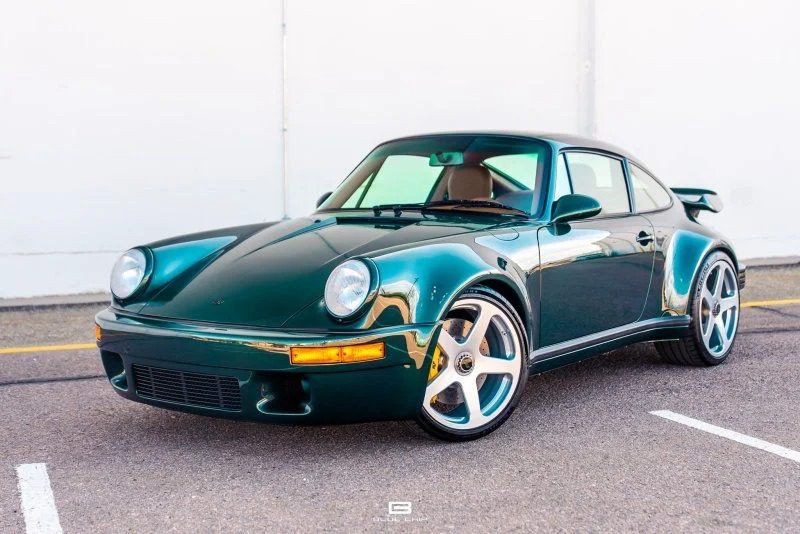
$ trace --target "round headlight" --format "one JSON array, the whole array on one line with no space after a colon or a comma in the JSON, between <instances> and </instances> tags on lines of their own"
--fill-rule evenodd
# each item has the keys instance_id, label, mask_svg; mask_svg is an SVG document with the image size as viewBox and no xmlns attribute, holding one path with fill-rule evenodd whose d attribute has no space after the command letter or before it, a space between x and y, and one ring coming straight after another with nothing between
<instances>
[{"instance_id":1,"label":"round headlight","mask_svg":"<svg viewBox=\"0 0 800 534\"><path fill-rule=\"evenodd\" d=\"M119 299L124 299L129 297L135 293L142 283L145 277L147 262L145 254L140 249L133 249L124 253L117 261L112 270L110 287L113 295Z\"/></svg>"},{"instance_id":2,"label":"round headlight","mask_svg":"<svg viewBox=\"0 0 800 534\"><path fill-rule=\"evenodd\" d=\"M331 314L338 318L344 318L353 314L363 305L368 296L370 288L370 271L366 264L357 260L347 260L335 268L327 280L324 298L326 307Z\"/></svg>"}]
</instances>

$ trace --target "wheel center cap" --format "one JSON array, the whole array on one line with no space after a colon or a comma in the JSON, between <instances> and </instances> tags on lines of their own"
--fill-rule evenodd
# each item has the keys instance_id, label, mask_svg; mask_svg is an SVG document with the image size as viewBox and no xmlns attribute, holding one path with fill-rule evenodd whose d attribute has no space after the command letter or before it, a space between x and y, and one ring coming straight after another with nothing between
<instances>
[{"instance_id":1,"label":"wheel center cap","mask_svg":"<svg viewBox=\"0 0 800 534\"><path fill-rule=\"evenodd\" d=\"M473 357L470 353L466 352L462 352L457 356L455 364L455 368L458 373L462 375L468 375L474 368L475 363Z\"/></svg>"},{"instance_id":2,"label":"wheel center cap","mask_svg":"<svg viewBox=\"0 0 800 534\"><path fill-rule=\"evenodd\" d=\"M712 310L712 314L714 317L718 316L721 310L721 306L719 302L718 302L713 306Z\"/></svg>"}]
</instances>

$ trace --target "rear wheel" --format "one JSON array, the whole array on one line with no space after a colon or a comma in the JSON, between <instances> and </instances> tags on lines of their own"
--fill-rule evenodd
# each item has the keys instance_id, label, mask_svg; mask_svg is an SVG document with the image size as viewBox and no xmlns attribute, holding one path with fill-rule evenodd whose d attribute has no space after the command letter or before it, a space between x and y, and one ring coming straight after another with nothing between
<instances>
[{"instance_id":1,"label":"rear wheel","mask_svg":"<svg viewBox=\"0 0 800 534\"><path fill-rule=\"evenodd\" d=\"M737 331L740 308L740 298L736 270L730 257L722 252L715 252L708 256L696 281L690 304L692 316L692 322L686 335L679 340L657 343L656 348L663 359L671 363L700 366L718 365L724 361L732 351Z\"/></svg>"},{"instance_id":2,"label":"rear wheel","mask_svg":"<svg viewBox=\"0 0 800 534\"><path fill-rule=\"evenodd\" d=\"M429 374L429 379L422 406L417 418L418 424L428 433L438 438L453 441L464 441L479 438L497 429L511 414L518 403L528 377L528 365L524 330L520 318L508 301L497 293L486 288L474 288L462 293L448 312L439 336Z\"/></svg>"}]
</instances>

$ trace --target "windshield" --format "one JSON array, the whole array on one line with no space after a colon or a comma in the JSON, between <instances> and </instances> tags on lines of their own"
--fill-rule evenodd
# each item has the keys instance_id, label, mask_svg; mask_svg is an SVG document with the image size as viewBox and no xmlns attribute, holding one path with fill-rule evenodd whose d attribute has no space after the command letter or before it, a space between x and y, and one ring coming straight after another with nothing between
<instances>
[{"instance_id":1,"label":"windshield","mask_svg":"<svg viewBox=\"0 0 800 534\"><path fill-rule=\"evenodd\" d=\"M445 205L457 205L462 209L485 210L495 205L499 209L505 206L531 214L535 212L544 169L547 168L547 149L544 143L531 139L490 135L457 135L421 136L380 145L352 172L321 206L320 210L353 210L404 205L415 205L441 208Z\"/></svg>"}]
</instances>

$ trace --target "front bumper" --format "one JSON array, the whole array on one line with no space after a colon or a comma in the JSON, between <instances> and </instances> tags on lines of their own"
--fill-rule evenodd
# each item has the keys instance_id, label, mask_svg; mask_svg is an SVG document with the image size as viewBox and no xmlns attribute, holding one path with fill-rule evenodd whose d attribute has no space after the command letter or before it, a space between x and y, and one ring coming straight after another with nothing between
<instances>
[{"instance_id":1,"label":"front bumper","mask_svg":"<svg viewBox=\"0 0 800 534\"><path fill-rule=\"evenodd\" d=\"M409 325L359 332L275 331L172 320L128 314L109 307L95 316L102 333L98 343L105 369L113 388L125 398L166 408L223 417L283 423L337 423L411 418L418 412L423 397L439 324ZM292 365L289 356L290 348L300 346L331 346L376 342L384 341L386 357L376 361L327 365Z\"/></svg>"}]
</instances>

